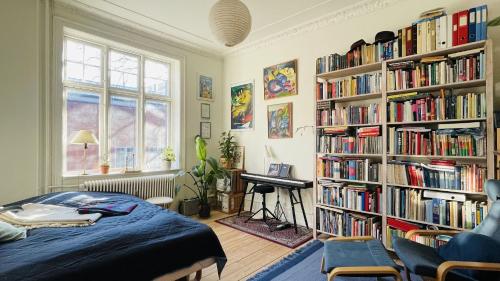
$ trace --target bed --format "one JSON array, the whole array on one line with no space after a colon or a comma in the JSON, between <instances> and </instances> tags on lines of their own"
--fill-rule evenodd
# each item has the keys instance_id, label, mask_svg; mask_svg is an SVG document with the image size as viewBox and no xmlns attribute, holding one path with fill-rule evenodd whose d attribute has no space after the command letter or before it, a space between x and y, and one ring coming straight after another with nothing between
<instances>
[{"instance_id":1,"label":"bed","mask_svg":"<svg viewBox=\"0 0 500 281\"><path fill-rule=\"evenodd\" d=\"M103 203L117 204L131 202L138 204L134 211L125 216L103 217L94 225L83 227L30 229L26 239L8 243L0 244L0 280L74 280L174 280L184 274L196 271L215 262L220 275L226 261L226 256L215 233L206 225L171 211L166 210L130 195L111 193L81 192L65 192L63 193L54 193L32 198L11 204L38 203L56 204L72 207L78 207L97 200Z\"/></svg>"}]
</instances>

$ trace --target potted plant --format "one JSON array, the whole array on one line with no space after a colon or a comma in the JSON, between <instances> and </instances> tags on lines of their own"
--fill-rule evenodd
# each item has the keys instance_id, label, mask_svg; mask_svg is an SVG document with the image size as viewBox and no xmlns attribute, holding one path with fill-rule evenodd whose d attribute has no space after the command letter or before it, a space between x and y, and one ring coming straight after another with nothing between
<instances>
[{"instance_id":1,"label":"potted plant","mask_svg":"<svg viewBox=\"0 0 500 281\"><path fill-rule=\"evenodd\" d=\"M227 170L219 166L217 160L212 157L207 158L206 151L206 141L199 136L197 136L195 140L196 144L196 154L200 163L192 167L191 171L185 172L187 174L193 179L194 187L189 186L185 184L183 186L194 192L200 203L199 214L200 218L206 218L210 217L210 206L208 200L208 192L211 186L215 183L217 179L226 177L228 174Z\"/></svg>"},{"instance_id":2,"label":"potted plant","mask_svg":"<svg viewBox=\"0 0 500 281\"><path fill-rule=\"evenodd\" d=\"M228 132L223 132L219 141L219 149L221 153L220 162L223 167L227 169L231 168L232 166L233 161L236 155L236 146L237 144L235 140L234 142L234 136L231 135L230 131Z\"/></svg>"},{"instance_id":3,"label":"potted plant","mask_svg":"<svg viewBox=\"0 0 500 281\"><path fill-rule=\"evenodd\" d=\"M173 148L169 146L163 150L162 157L162 158L164 165L164 169L166 170L170 170L172 162L176 160L175 152L174 152Z\"/></svg>"},{"instance_id":4,"label":"potted plant","mask_svg":"<svg viewBox=\"0 0 500 281\"><path fill-rule=\"evenodd\" d=\"M109 161L107 155L103 157L100 164L100 168L101 174L108 174L109 172L110 164L109 166Z\"/></svg>"}]
</instances>

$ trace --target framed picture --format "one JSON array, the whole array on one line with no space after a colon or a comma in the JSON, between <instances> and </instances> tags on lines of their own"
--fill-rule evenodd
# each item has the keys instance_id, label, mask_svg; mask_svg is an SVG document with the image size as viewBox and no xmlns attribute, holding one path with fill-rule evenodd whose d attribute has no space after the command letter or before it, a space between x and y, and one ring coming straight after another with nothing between
<instances>
[{"instance_id":1,"label":"framed picture","mask_svg":"<svg viewBox=\"0 0 500 281\"><path fill-rule=\"evenodd\" d=\"M246 130L254 128L254 83L255 82L251 81L241 83L232 85L230 90L231 92L231 130Z\"/></svg>"},{"instance_id":2,"label":"framed picture","mask_svg":"<svg viewBox=\"0 0 500 281\"><path fill-rule=\"evenodd\" d=\"M279 176L280 168L280 164L272 163L269 166L269 167L267 175L272 176Z\"/></svg>"},{"instance_id":3,"label":"framed picture","mask_svg":"<svg viewBox=\"0 0 500 281\"><path fill-rule=\"evenodd\" d=\"M293 119L292 121L293 112L292 103L285 103L279 104L269 105L267 114L268 116L268 138L272 139L291 138L293 137Z\"/></svg>"},{"instance_id":4,"label":"framed picture","mask_svg":"<svg viewBox=\"0 0 500 281\"><path fill-rule=\"evenodd\" d=\"M235 152L234 167L238 169L244 169L245 151L244 146L236 146Z\"/></svg>"},{"instance_id":5,"label":"framed picture","mask_svg":"<svg viewBox=\"0 0 500 281\"><path fill-rule=\"evenodd\" d=\"M201 138L206 139L210 139L211 137L211 123L209 122L200 122L200 134Z\"/></svg>"},{"instance_id":6,"label":"framed picture","mask_svg":"<svg viewBox=\"0 0 500 281\"><path fill-rule=\"evenodd\" d=\"M206 119L210 119L210 104L206 103L201 103L201 118Z\"/></svg>"},{"instance_id":7,"label":"framed picture","mask_svg":"<svg viewBox=\"0 0 500 281\"><path fill-rule=\"evenodd\" d=\"M296 95L298 94L297 87L298 87L297 82L298 81L297 74L297 59L282 63L272 66L264 68L263 72L264 92L264 97L266 100L281 97Z\"/></svg>"},{"instance_id":8,"label":"framed picture","mask_svg":"<svg viewBox=\"0 0 500 281\"><path fill-rule=\"evenodd\" d=\"M279 176L281 177L288 178L290 175L291 165L287 164L281 164L280 167Z\"/></svg>"},{"instance_id":9,"label":"framed picture","mask_svg":"<svg viewBox=\"0 0 500 281\"><path fill-rule=\"evenodd\" d=\"M209 101L213 101L214 99L213 82L213 78L209 76L200 74L198 76L198 89L197 98L201 100Z\"/></svg>"}]
</instances>

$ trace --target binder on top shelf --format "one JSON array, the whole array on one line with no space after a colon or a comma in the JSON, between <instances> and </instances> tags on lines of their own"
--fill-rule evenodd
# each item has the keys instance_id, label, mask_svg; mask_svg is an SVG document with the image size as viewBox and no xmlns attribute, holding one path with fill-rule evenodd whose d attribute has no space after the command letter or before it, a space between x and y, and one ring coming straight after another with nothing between
<instances>
[{"instance_id":1,"label":"binder on top shelf","mask_svg":"<svg viewBox=\"0 0 500 281\"><path fill-rule=\"evenodd\" d=\"M458 13L454 13L452 16L452 46L457 46L458 44Z\"/></svg>"},{"instance_id":2,"label":"binder on top shelf","mask_svg":"<svg viewBox=\"0 0 500 281\"><path fill-rule=\"evenodd\" d=\"M447 20L447 35L446 40L447 46L445 47L449 48L453 46L453 26L453 15L448 15L446 16Z\"/></svg>"},{"instance_id":3,"label":"binder on top shelf","mask_svg":"<svg viewBox=\"0 0 500 281\"><path fill-rule=\"evenodd\" d=\"M476 8L473 8L469 9L469 16L468 31L468 35L469 37L468 42L475 42L476 40Z\"/></svg>"},{"instance_id":4,"label":"binder on top shelf","mask_svg":"<svg viewBox=\"0 0 500 281\"><path fill-rule=\"evenodd\" d=\"M447 48L447 43L448 37L447 39L448 24L447 20L448 22L447 16L441 16L439 19L440 24L439 25L439 34L438 49L443 49Z\"/></svg>"},{"instance_id":5,"label":"binder on top shelf","mask_svg":"<svg viewBox=\"0 0 500 281\"><path fill-rule=\"evenodd\" d=\"M458 40L457 45L460 45L468 43L468 22L469 14L468 10L463 10L465 11L458 12L458 30L457 32L458 36Z\"/></svg>"},{"instance_id":6,"label":"binder on top shelf","mask_svg":"<svg viewBox=\"0 0 500 281\"><path fill-rule=\"evenodd\" d=\"M475 10L475 17L476 21L475 28L476 37L476 41L480 41L482 40L481 31L481 24L482 20L481 11L481 7L476 7Z\"/></svg>"},{"instance_id":7,"label":"binder on top shelf","mask_svg":"<svg viewBox=\"0 0 500 281\"><path fill-rule=\"evenodd\" d=\"M411 55L413 54L412 39L412 26L405 28L406 34L406 56Z\"/></svg>"},{"instance_id":8,"label":"binder on top shelf","mask_svg":"<svg viewBox=\"0 0 500 281\"><path fill-rule=\"evenodd\" d=\"M415 23L411 26L412 38L412 54L417 54L417 24Z\"/></svg>"},{"instance_id":9,"label":"binder on top shelf","mask_svg":"<svg viewBox=\"0 0 500 281\"><path fill-rule=\"evenodd\" d=\"M426 51L432 51L436 50L436 20L431 20L430 23L430 28L429 32L430 40L430 44L428 41L428 43L430 47L431 48Z\"/></svg>"},{"instance_id":10,"label":"binder on top shelf","mask_svg":"<svg viewBox=\"0 0 500 281\"><path fill-rule=\"evenodd\" d=\"M424 53L428 52L427 48L428 26L427 28L428 22L428 20L422 22L422 28L421 49L422 53Z\"/></svg>"},{"instance_id":11,"label":"binder on top shelf","mask_svg":"<svg viewBox=\"0 0 500 281\"><path fill-rule=\"evenodd\" d=\"M404 33L401 28L400 30L399 28L398 33L398 43L397 45L399 46L398 51L398 56L400 57L404 56L403 51L402 53L403 49L403 43L402 41L403 37L403 33Z\"/></svg>"},{"instance_id":12,"label":"binder on top shelf","mask_svg":"<svg viewBox=\"0 0 500 281\"><path fill-rule=\"evenodd\" d=\"M417 24L417 43L417 49L416 53L419 54L425 53L424 52L422 48L422 26L425 25L421 22L420 22L418 23Z\"/></svg>"},{"instance_id":13,"label":"binder on top shelf","mask_svg":"<svg viewBox=\"0 0 500 281\"><path fill-rule=\"evenodd\" d=\"M487 6L485 5L481 6L480 5L481 11L481 40L486 40L487 38Z\"/></svg>"}]
</instances>

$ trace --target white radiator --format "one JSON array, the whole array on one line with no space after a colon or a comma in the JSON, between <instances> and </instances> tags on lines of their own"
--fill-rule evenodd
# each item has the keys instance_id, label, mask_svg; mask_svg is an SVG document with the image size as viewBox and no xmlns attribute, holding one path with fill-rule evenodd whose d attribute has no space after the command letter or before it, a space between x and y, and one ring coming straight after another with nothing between
<instances>
[{"instance_id":1,"label":"white radiator","mask_svg":"<svg viewBox=\"0 0 500 281\"><path fill-rule=\"evenodd\" d=\"M160 175L156 176L150 176L114 179L109 179L86 181L80 185L80 189L85 191L106 192L120 192L133 195L142 199L146 199L154 197L167 197L174 198L175 194L175 175Z\"/></svg>"}]
</instances>

